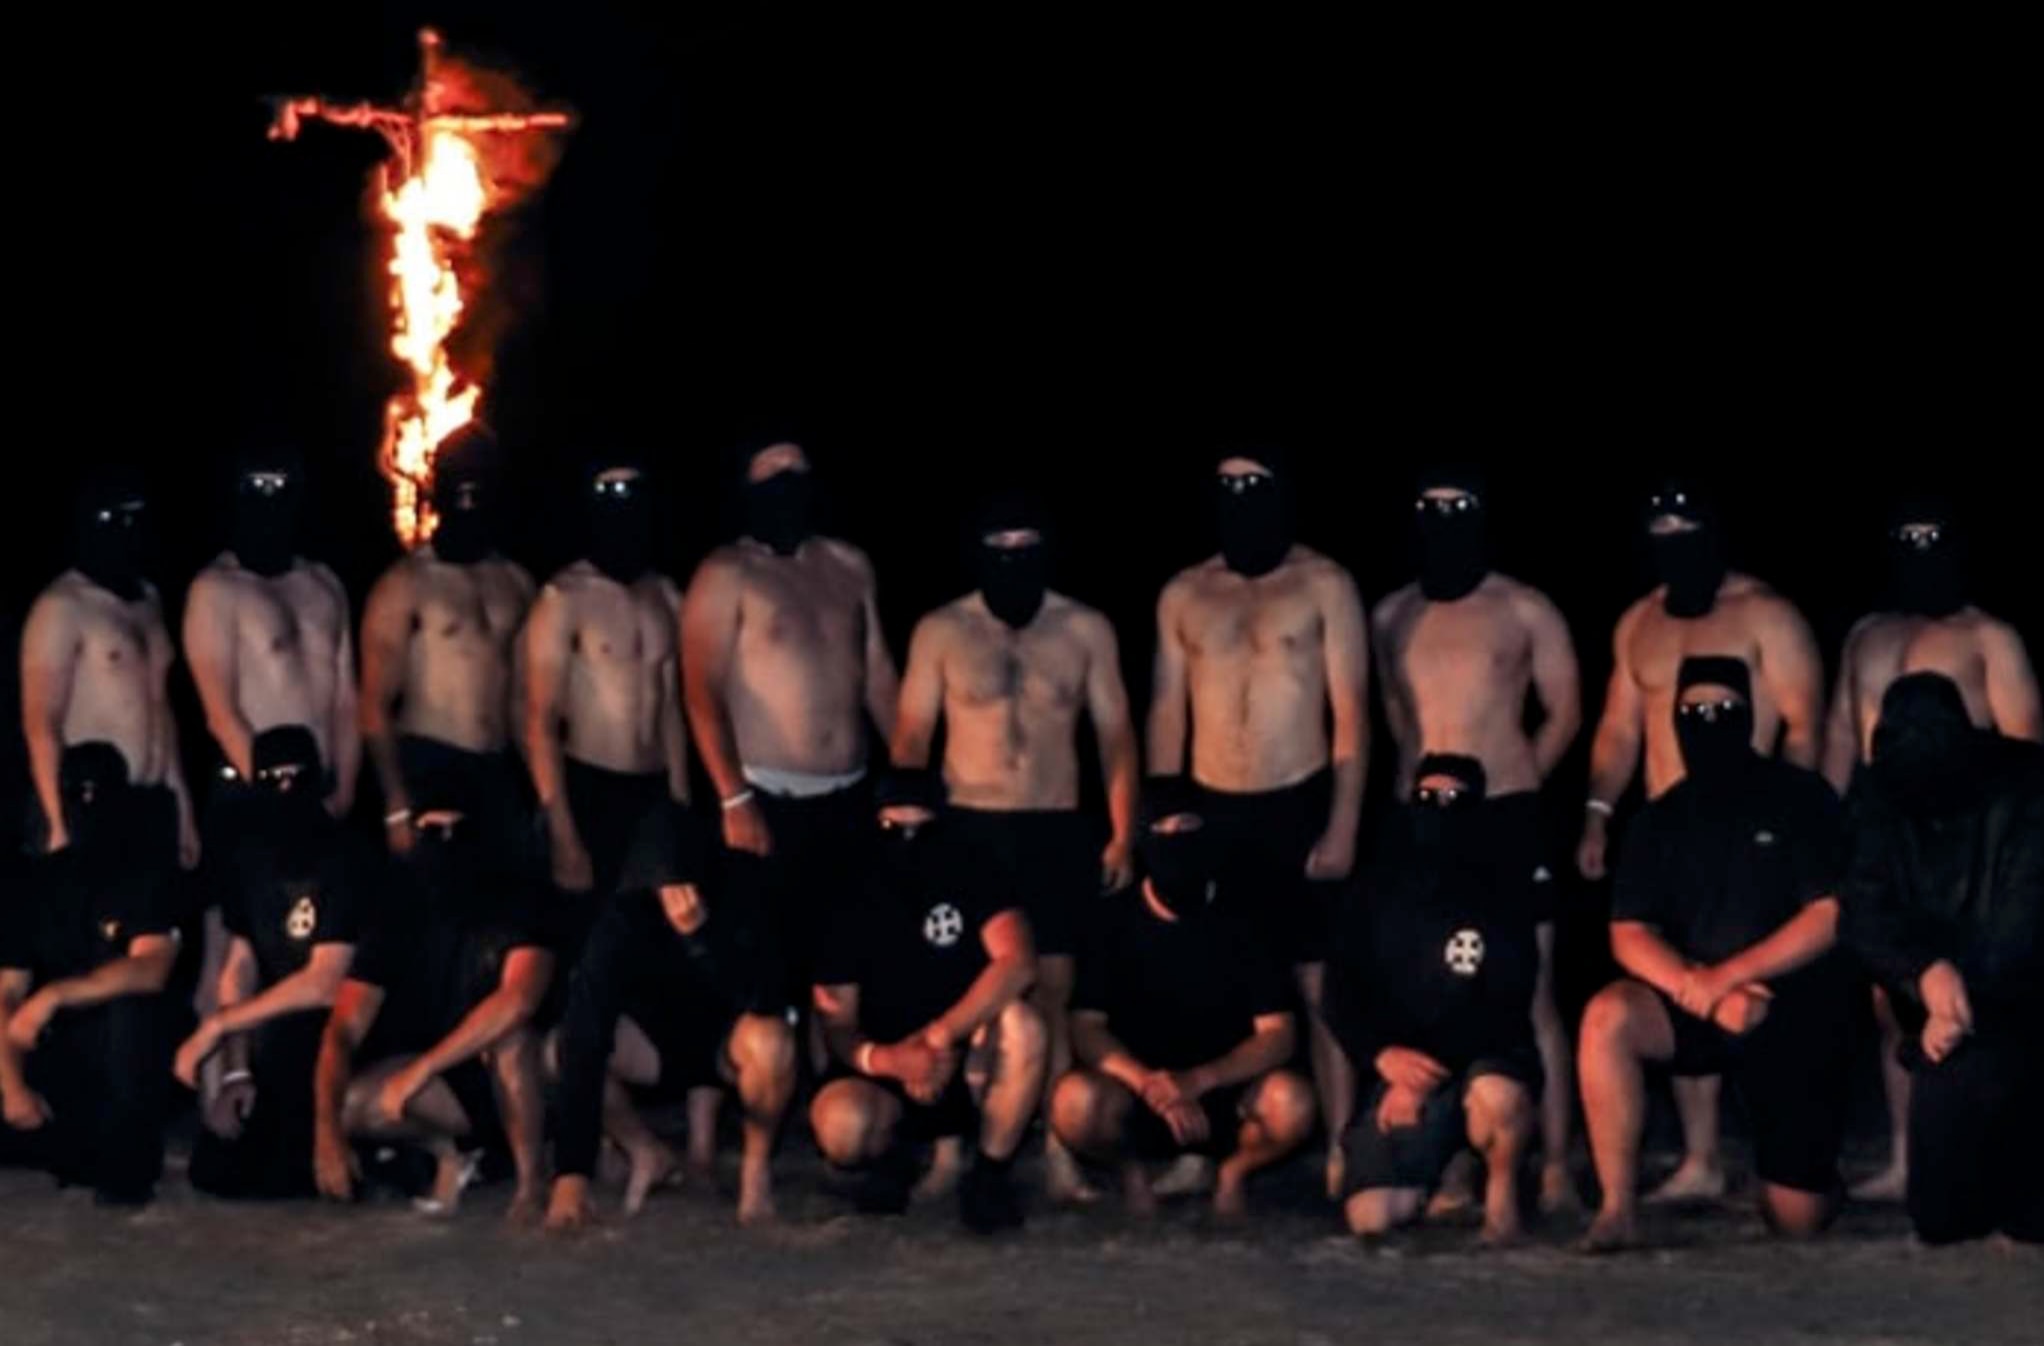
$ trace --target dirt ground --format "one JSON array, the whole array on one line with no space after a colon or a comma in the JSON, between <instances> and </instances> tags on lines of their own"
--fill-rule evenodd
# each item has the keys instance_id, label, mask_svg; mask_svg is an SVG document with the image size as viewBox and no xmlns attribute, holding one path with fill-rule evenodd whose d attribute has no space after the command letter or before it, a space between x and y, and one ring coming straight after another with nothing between
<instances>
[{"instance_id":1,"label":"dirt ground","mask_svg":"<svg viewBox=\"0 0 2044 1346\"><path fill-rule=\"evenodd\" d=\"M1135 1225L1109 1207L1082 1213L1037 1213L1023 1236L986 1244L963 1236L948 1205L885 1221L850 1216L812 1157L792 1155L781 1183L782 1223L767 1231L739 1231L726 1194L666 1193L635 1223L607 1222L567 1243L505 1226L503 1188L477 1190L452 1222L428 1222L393 1199L354 1209L229 1206L195 1197L175 1179L156 1208L115 1216L33 1174L0 1172L0 1340L12 1346L83 1343L152 1346L460 1343L467 1346L599 1346L605 1343L848 1343L895 1346L1210 1342L1310 1346L1361 1341L1518 1343L1906 1343L2037 1342L2044 1319L2044 1257L1988 1245L1935 1253L1915 1248L1897 1211L1853 1210L1822 1244L1793 1248L1764 1240L1744 1206L1656 1218L1659 1252L1589 1260L1565 1250L1574 1222L1550 1223L1523 1251L1479 1254L1467 1228L1435 1227L1376 1251L1339 1236L1300 1162L1256 1188L1259 1212L1245 1228L1218 1228L1194 1205L1171 1208L1155 1225Z\"/></svg>"}]
</instances>

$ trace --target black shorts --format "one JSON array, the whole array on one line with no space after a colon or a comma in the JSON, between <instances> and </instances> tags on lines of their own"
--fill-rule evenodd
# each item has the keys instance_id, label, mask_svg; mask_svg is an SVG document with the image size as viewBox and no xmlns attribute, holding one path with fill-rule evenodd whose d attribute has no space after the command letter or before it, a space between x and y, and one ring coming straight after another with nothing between
<instances>
[{"instance_id":1,"label":"black shorts","mask_svg":"<svg viewBox=\"0 0 2044 1346\"><path fill-rule=\"evenodd\" d=\"M1005 812L954 808L949 813L965 843L985 851L1019 906L1028 914L1037 953L1055 956L1073 956L1083 946L1090 915L1101 892L1100 844L1088 819L1075 810Z\"/></svg>"},{"instance_id":2,"label":"black shorts","mask_svg":"<svg viewBox=\"0 0 2044 1346\"><path fill-rule=\"evenodd\" d=\"M1131 1156L1147 1160L1168 1160L1188 1153L1219 1159L1235 1151L1243 1116L1243 1104L1254 1083L1209 1091L1198 1101L1207 1118L1208 1136L1204 1142L1190 1147L1181 1145L1171 1132L1167 1123L1139 1099L1135 1100L1124 1135L1124 1146Z\"/></svg>"},{"instance_id":3,"label":"black shorts","mask_svg":"<svg viewBox=\"0 0 2044 1346\"><path fill-rule=\"evenodd\" d=\"M1359 1091L1359 1104L1342 1139L1345 1167L1343 1198L1373 1189L1410 1189L1432 1192L1455 1156L1468 1147L1468 1125L1464 1099L1470 1080L1483 1075L1498 1075L1520 1084L1536 1102L1542 1086L1538 1055L1529 1049L1494 1062L1481 1062L1451 1077L1427 1096L1416 1125L1381 1133L1376 1124L1377 1113L1389 1085L1380 1078Z\"/></svg>"},{"instance_id":4,"label":"black shorts","mask_svg":"<svg viewBox=\"0 0 2044 1346\"><path fill-rule=\"evenodd\" d=\"M902 1107L896 1139L917 1144L945 1138L976 1136L980 1121L980 1109L964 1076L963 1063L944 1091L933 1104L922 1104L911 1098L901 1082L892 1078L859 1075L840 1066L833 1066L822 1081L826 1085L844 1077L859 1079L892 1095Z\"/></svg>"},{"instance_id":5,"label":"black shorts","mask_svg":"<svg viewBox=\"0 0 2044 1346\"><path fill-rule=\"evenodd\" d=\"M1499 796L1489 801L1501 844L1525 854L1538 904L1533 915L1537 925L1555 921L1559 904L1559 883L1571 863L1569 845L1549 823L1541 794L1532 790Z\"/></svg>"},{"instance_id":6,"label":"black shorts","mask_svg":"<svg viewBox=\"0 0 2044 1346\"><path fill-rule=\"evenodd\" d=\"M250 1063L255 1093L254 1104L238 1138L227 1141L202 1127L192 1154L189 1177L193 1188L217 1197L245 1199L294 1199L316 1195L312 1163L314 1124L313 1085L318 1053L329 1013L324 1010L306 1010L269 1021L254 1030Z\"/></svg>"},{"instance_id":7,"label":"black shorts","mask_svg":"<svg viewBox=\"0 0 2044 1346\"><path fill-rule=\"evenodd\" d=\"M400 768L415 809L427 808L446 798L466 799L473 824L495 854L521 865L535 861L537 828L526 774L518 757L508 749L490 753L471 752L425 736L405 735L398 739Z\"/></svg>"},{"instance_id":8,"label":"black shorts","mask_svg":"<svg viewBox=\"0 0 2044 1346\"><path fill-rule=\"evenodd\" d=\"M700 998L687 996L635 996L626 1006L623 1014L642 1030L658 1055L660 1069L657 1083L640 1092L651 1099L664 1101L681 1097L692 1089L729 1087L725 1071L731 1034L739 1016L737 1012L704 1003Z\"/></svg>"},{"instance_id":9,"label":"black shorts","mask_svg":"<svg viewBox=\"0 0 2044 1346\"><path fill-rule=\"evenodd\" d=\"M1975 1005L1984 1031L1967 1039L1941 1063L1920 1062L1913 1072L1909 1135L1908 1211L1915 1230L1926 1243L1940 1245L2002 1233L2024 1243L2044 1243L2044 1157L2035 1138L2044 1100L2044 1024L2025 1031L2019 1026L1996 1033L1984 1006Z\"/></svg>"},{"instance_id":10,"label":"black shorts","mask_svg":"<svg viewBox=\"0 0 2044 1346\"><path fill-rule=\"evenodd\" d=\"M565 762L565 786L569 808L584 847L590 856L595 885L593 894L601 901L614 892L627 855L645 817L670 802L669 783L665 772L633 773L616 772L567 758Z\"/></svg>"},{"instance_id":11,"label":"black shorts","mask_svg":"<svg viewBox=\"0 0 2044 1346\"><path fill-rule=\"evenodd\" d=\"M1217 830L1223 898L1231 898L1269 931L1272 949L1291 966L1324 962L1331 944L1334 912L1350 881L1309 880L1305 873L1306 861L1326 829L1333 788L1332 772L1324 769L1300 783L1273 791L1243 794L1200 787L1204 824Z\"/></svg>"},{"instance_id":12,"label":"black shorts","mask_svg":"<svg viewBox=\"0 0 2044 1346\"><path fill-rule=\"evenodd\" d=\"M1829 1193L1837 1186L1837 1164L1849 1102L1851 1050L1864 991L1835 954L1769 984L1774 995L1762 1024L1746 1035L1735 1037L1714 1024L1688 1014L1665 996L1661 997L1673 1029L1675 1052L1666 1069L1677 1077L1725 1075L1743 1102L1753 1134L1756 1172L1763 1182L1804 1192Z\"/></svg>"},{"instance_id":13,"label":"black shorts","mask_svg":"<svg viewBox=\"0 0 2044 1346\"><path fill-rule=\"evenodd\" d=\"M855 893L865 874L875 824L870 788L864 780L828 794L803 798L780 796L756 788L755 797L772 839L772 854L765 859L744 855L731 856L734 881L749 887L770 917L787 967L790 991L798 1005L808 1005L815 944L829 935L834 908Z\"/></svg>"}]
</instances>

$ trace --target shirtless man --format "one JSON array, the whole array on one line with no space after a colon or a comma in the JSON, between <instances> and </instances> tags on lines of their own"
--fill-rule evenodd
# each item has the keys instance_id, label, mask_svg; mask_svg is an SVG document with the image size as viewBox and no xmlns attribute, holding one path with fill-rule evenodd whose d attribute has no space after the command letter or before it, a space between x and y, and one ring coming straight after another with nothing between
<instances>
[{"instance_id":1,"label":"shirtless man","mask_svg":"<svg viewBox=\"0 0 2044 1346\"><path fill-rule=\"evenodd\" d=\"M1398 752L1400 798L1409 794L1416 762L1426 753L1462 755L1483 764L1494 812L1539 838L1543 829L1539 791L1580 728L1580 685L1570 633L1563 615L1541 592L1490 569L1485 538L1485 490L1480 475L1468 469L1442 469L1420 477L1417 503L1420 578L1380 602L1371 623L1384 682L1387 717ZM1537 929L1541 964L1532 1014L1543 1069L1541 1204L1549 1212L1575 1204L1566 1158L1574 1098L1569 1042L1554 994L1554 922L1544 920ZM1532 735L1524 729L1529 692L1539 706L1542 721ZM1544 845L1536 845L1538 883L1552 883Z\"/></svg>"},{"instance_id":2,"label":"shirtless man","mask_svg":"<svg viewBox=\"0 0 2044 1346\"><path fill-rule=\"evenodd\" d=\"M899 692L898 677L878 618L873 570L866 556L844 542L812 534L809 513L813 476L808 454L793 441L747 443L736 454L746 519L741 537L706 557L690 584L683 619L683 664L689 725L719 798L726 846L766 861L750 868L773 918L798 1004L808 1004L811 947L829 925L826 904L840 892L872 825L865 787L868 716L884 741L892 739Z\"/></svg>"},{"instance_id":3,"label":"shirtless man","mask_svg":"<svg viewBox=\"0 0 2044 1346\"><path fill-rule=\"evenodd\" d=\"M1113 629L1101 613L1047 589L1048 547L1042 520L1026 503L1004 502L985 512L974 548L981 587L923 618L912 638L892 752L897 767L926 768L940 716L946 729L943 772L955 828L999 857L1002 874L1012 879L1036 937L1038 975L1032 996L1050 1034L1050 1079L1060 1079L1072 1064L1067 1009L1074 988L1075 960L1101 893L1122 890L1132 881L1131 836L1139 779L1139 757ZM1102 851L1092 822L1079 813L1078 717L1083 709L1093 720L1112 831ZM1052 1199L1081 1201L1089 1194L1070 1152L1051 1134L1046 1151Z\"/></svg>"},{"instance_id":4,"label":"shirtless man","mask_svg":"<svg viewBox=\"0 0 2044 1346\"><path fill-rule=\"evenodd\" d=\"M2015 629L1967 601L1960 539L1950 509L1933 502L1910 502L1894 514L1888 536L1892 583L1889 606L1860 619L1846 638L1824 746L1823 774L1842 795L1860 767L1870 762L1882 697L1898 677L1921 672L1941 673L1957 686L1975 725L2014 738L2044 742L2044 718L2037 681L2021 637ZM1911 1077L1898 1060L1899 1030L1884 995L1876 991L1876 1011L1883 1037L1882 1063L1891 1125L1891 1158L1885 1170L1851 1189L1855 1199L1899 1201L1907 1190L1907 1126Z\"/></svg>"},{"instance_id":5,"label":"shirtless man","mask_svg":"<svg viewBox=\"0 0 2044 1346\"><path fill-rule=\"evenodd\" d=\"M436 459L435 507L442 521L431 542L394 564L370 592L363 619L362 733L383 792L387 841L394 854L409 854L413 845L417 794L437 789L441 778L461 777L469 784L457 790L476 804L475 824L494 846L521 845L522 771L511 750L513 665L516 634L534 595L529 574L496 551L496 446L489 430L474 425L443 442Z\"/></svg>"},{"instance_id":6,"label":"shirtless man","mask_svg":"<svg viewBox=\"0 0 2044 1346\"><path fill-rule=\"evenodd\" d=\"M526 752L550 844L553 883L578 911L562 933L561 963L571 969L583 937L616 885L626 852L644 816L668 801L688 802L686 739L680 716L676 629L679 593L672 581L653 569L654 521L648 480L637 466L611 461L586 477L587 555L553 576L534 602L521 637L525 670L524 725Z\"/></svg>"},{"instance_id":7,"label":"shirtless man","mask_svg":"<svg viewBox=\"0 0 2044 1346\"><path fill-rule=\"evenodd\" d=\"M165 687L173 653L157 589L142 576L146 501L139 477L112 471L87 482L79 495L73 565L44 591L30 611L21 643L23 729L48 852L67 845L58 769L65 748L93 740L114 744L127 762L136 806L149 814L144 834L188 869L198 861L198 837L179 756L177 733Z\"/></svg>"},{"instance_id":8,"label":"shirtless man","mask_svg":"<svg viewBox=\"0 0 2044 1346\"><path fill-rule=\"evenodd\" d=\"M1222 842L1228 887L1256 906L1312 1011L1311 1054L1322 1111L1332 1137L1328 1163L1330 1192L1340 1188L1340 1142L1354 1099L1349 1067L1320 1013L1324 966L1336 895L1353 870L1368 754L1368 623L1353 578L1333 560L1293 542L1288 464L1273 450L1222 456L1215 475L1222 553L1175 576L1160 595L1153 699L1148 726L1149 771L1170 776L1186 770L1189 736L1191 775L1206 793L1204 815Z\"/></svg>"},{"instance_id":9,"label":"shirtless man","mask_svg":"<svg viewBox=\"0 0 2044 1346\"><path fill-rule=\"evenodd\" d=\"M1822 661L1809 628L1794 606L1758 580L1725 568L1717 518L1692 485L1672 480L1650 495L1644 521L1662 583L1623 613L1615 632L1613 669L1602 718L1593 740L1585 827L1577 855L1579 870L1592 882L1606 875L1610 818L1638 769L1644 745L1646 797L1656 801L1684 777L1674 726L1677 672L1686 656L1726 655L1741 659L1751 671L1755 750L1810 770L1818 761L1823 720ZM1650 1203L1717 1197L1725 1188L1717 1151L1717 1079L1702 1076L1677 1081L1676 1096L1685 1138L1685 1157L1666 1183L1647 1198Z\"/></svg>"}]
</instances>

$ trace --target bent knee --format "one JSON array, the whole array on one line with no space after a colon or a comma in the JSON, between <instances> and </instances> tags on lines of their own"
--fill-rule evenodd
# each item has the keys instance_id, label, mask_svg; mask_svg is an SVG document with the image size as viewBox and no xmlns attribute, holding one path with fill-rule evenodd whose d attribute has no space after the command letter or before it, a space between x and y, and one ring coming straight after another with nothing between
<instances>
[{"instance_id":1,"label":"bent knee","mask_svg":"<svg viewBox=\"0 0 2044 1346\"><path fill-rule=\"evenodd\" d=\"M1345 1203L1344 1212L1348 1228L1353 1235L1364 1237L1383 1234L1409 1223L1418 1217L1424 1195L1415 1189L1393 1188L1374 1188L1355 1193Z\"/></svg>"},{"instance_id":2,"label":"bent knee","mask_svg":"<svg viewBox=\"0 0 2044 1346\"><path fill-rule=\"evenodd\" d=\"M1054 1133L1069 1147L1083 1152L1102 1149L1111 1144L1120 1126L1125 1107L1120 1106L1113 1086L1102 1077L1089 1071L1072 1071L1059 1080L1052 1094L1051 1122Z\"/></svg>"},{"instance_id":3,"label":"bent knee","mask_svg":"<svg viewBox=\"0 0 2044 1346\"><path fill-rule=\"evenodd\" d=\"M1026 1000L1016 999L1002 1009L997 1019L996 1030L1000 1053L1003 1059L1011 1061L1040 1061L1047 1050L1048 1036L1044 1016Z\"/></svg>"},{"instance_id":4,"label":"bent knee","mask_svg":"<svg viewBox=\"0 0 2044 1346\"><path fill-rule=\"evenodd\" d=\"M1480 1074L1469 1080L1464 1095L1464 1105L1473 1128L1481 1123L1489 1127L1510 1127L1529 1120L1531 1109L1531 1097L1525 1085L1516 1079L1496 1074Z\"/></svg>"},{"instance_id":5,"label":"bent knee","mask_svg":"<svg viewBox=\"0 0 2044 1346\"><path fill-rule=\"evenodd\" d=\"M1304 1139L1316 1122L1317 1106L1314 1090L1303 1077L1289 1070L1278 1070L1266 1077L1258 1092L1253 1116L1274 1139L1289 1141Z\"/></svg>"},{"instance_id":6,"label":"bent knee","mask_svg":"<svg viewBox=\"0 0 2044 1346\"><path fill-rule=\"evenodd\" d=\"M772 1076L793 1075L797 1062L797 1044L794 1032L783 1018L747 1013L739 1017L731 1031L730 1054L741 1073L762 1072Z\"/></svg>"},{"instance_id":7,"label":"bent knee","mask_svg":"<svg viewBox=\"0 0 2044 1346\"><path fill-rule=\"evenodd\" d=\"M1586 1052L1593 1046L1606 1046L1626 1042L1632 1034L1643 1012L1641 997L1652 994L1636 982L1622 980L1605 987L1590 1000L1584 1011L1581 1029L1581 1045Z\"/></svg>"},{"instance_id":8,"label":"bent knee","mask_svg":"<svg viewBox=\"0 0 2044 1346\"><path fill-rule=\"evenodd\" d=\"M860 1088L855 1081L840 1081L820 1091L811 1107L811 1124L819 1148L830 1163L839 1167L857 1167L873 1159L886 1147L888 1119L873 1090Z\"/></svg>"}]
</instances>

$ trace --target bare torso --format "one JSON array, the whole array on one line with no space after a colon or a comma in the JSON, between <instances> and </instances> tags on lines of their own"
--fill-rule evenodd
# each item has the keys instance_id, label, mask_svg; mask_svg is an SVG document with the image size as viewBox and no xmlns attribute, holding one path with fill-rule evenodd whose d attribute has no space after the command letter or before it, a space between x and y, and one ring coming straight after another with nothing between
<instances>
[{"instance_id":1,"label":"bare torso","mask_svg":"<svg viewBox=\"0 0 2044 1346\"><path fill-rule=\"evenodd\" d=\"M457 567L418 554L401 562L413 587L412 629L405 650L399 730L476 752L495 752L507 746L511 736L511 704L515 638L533 597L532 581L518 565L497 558Z\"/></svg>"},{"instance_id":2,"label":"bare torso","mask_svg":"<svg viewBox=\"0 0 2044 1346\"><path fill-rule=\"evenodd\" d=\"M726 706L740 761L748 767L821 774L847 773L859 769L865 762L864 710L866 687L867 600L872 588L871 569L863 556L844 543L819 538L806 542L795 557L782 557L745 542L725 549L713 560L736 566L740 581L736 634L726 686Z\"/></svg>"},{"instance_id":3,"label":"bare torso","mask_svg":"<svg viewBox=\"0 0 2044 1346\"><path fill-rule=\"evenodd\" d=\"M1301 547L1280 567L1253 580L1231 571L1216 558L1179 574L1171 583L1179 589L1177 638L1185 651L1191 719L1192 774L1203 785L1231 792L1269 791L1298 783L1329 765L1330 750L1324 618L1314 586L1341 572L1333 561Z\"/></svg>"},{"instance_id":4,"label":"bare torso","mask_svg":"<svg viewBox=\"0 0 2044 1346\"><path fill-rule=\"evenodd\" d=\"M63 746L93 741L111 742L123 753L135 784L163 784L170 771L169 753L174 750L165 688L174 650L164 622L160 599L152 587L138 601L128 602L71 571L47 588L30 619L32 626L48 620L58 624L67 637L70 674L60 733Z\"/></svg>"},{"instance_id":5,"label":"bare torso","mask_svg":"<svg viewBox=\"0 0 2044 1346\"><path fill-rule=\"evenodd\" d=\"M1636 603L1625 619L1631 626L1625 649L1643 704L1645 754L1645 788L1649 798L1657 798L1681 780L1684 770L1673 722L1679 667L1686 657L1704 655L1732 656L1744 660L1752 674L1756 750L1772 756L1782 727L1782 717L1761 670L1761 628L1781 602L1768 587L1746 576L1734 575L1727 580L1712 611L1692 620L1668 616L1659 590Z\"/></svg>"},{"instance_id":6,"label":"bare torso","mask_svg":"<svg viewBox=\"0 0 2044 1346\"><path fill-rule=\"evenodd\" d=\"M1949 617L1933 618L1881 612L1862 619L1848 638L1845 654L1854 734L1861 762L1869 759L1883 696L1891 683L1905 675L1920 672L1941 673L1957 684L1974 724L2016 733L2010 726L1997 725L1989 694L1989 671L1985 640L2007 629L1970 605Z\"/></svg>"},{"instance_id":7,"label":"bare torso","mask_svg":"<svg viewBox=\"0 0 2044 1346\"><path fill-rule=\"evenodd\" d=\"M335 763L334 729L341 690L341 658L349 647L347 598L338 580L326 566L301 561L277 577L265 578L242 569L229 554L213 562L194 580L194 592L204 585L218 601L206 604L206 612L228 624L225 640L234 705L253 734L281 725L304 724L314 735L325 763Z\"/></svg>"},{"instance_id":8,"label":"bare torso","mask_svg":"<svg viewBox=\"0 0 2044 1346\"><path fill-rule=\"evenodd\" d=\"M942 681L945 729L944 774L953 803L991 810L1071 809L1079 803L1078 718L1085 706L1092 651L1099 647L1100 614L1059 595L1049 594L1039 615L1020 633L994 618L976 596L961 599L926 617L929 640Z\"/></svg>"},{"instance_id":9,"label":"bare torso","mask_svg":"<svg viewBox=\"0 0 2044 1346\"><path fill-rule=\"evenodd\" d=\"M618 772L647 773L666 771L668 764L661 732L663 701L672 694L678 651L676 620L680 595L671 580L649 573L629 588L609 579L584 560L557 573L550 585L561 601L561 617L567 628L569 651L562 703L566 755L583 763Z\"/></svg>"},{"instance_id":10,"label":"bare torso","mask_svg":"<svg viewBox=\"0 0 2044 1346\"><path fill-rule=\"evenodd\" d=\"M1536 790L1541 781L1533 740L1524 727L1528 696L1533 684L1534 632L1525 610L1539 596L1520 583L1493 573L1466 597L1447 603L1427 601L1416 583L1399 590L1379 604L1372 624L1386 676L1387 711L1398 751L1400 796L1409 792L1417 759L1424 753L1452 753L1474 757L1484 765L1489 793L1499 795Z\"/></svg>"}]
</instances>

